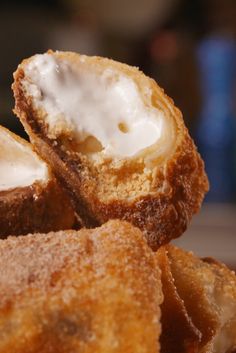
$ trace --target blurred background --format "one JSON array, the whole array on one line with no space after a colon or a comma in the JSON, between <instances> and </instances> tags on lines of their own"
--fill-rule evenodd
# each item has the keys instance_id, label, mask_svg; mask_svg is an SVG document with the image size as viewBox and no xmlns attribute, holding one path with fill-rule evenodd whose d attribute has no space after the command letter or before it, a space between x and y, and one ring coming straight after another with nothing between
<instances>
[{"instance_id":1,"label":"blurred background","mask_svg":"<svg viewBox=\"0 0 236 353\"><path fill-rule=\"evenodd\" d=\"M12 74L23 58L52 49L77 51L84 54L106 56L138 67L157 81L174 100L176 105L182 110L185 121L205 161L211 187L202 210L195 218L189 230L177 243L182 246L194 250L201 256L215 256L228 263L231 267L236 269L236 106L236 0L83 0L7 1L1 0L0 8L0 124L26 137L20 124L11 111L14 105L11 89Z\"/></svg>"}]
</instances>

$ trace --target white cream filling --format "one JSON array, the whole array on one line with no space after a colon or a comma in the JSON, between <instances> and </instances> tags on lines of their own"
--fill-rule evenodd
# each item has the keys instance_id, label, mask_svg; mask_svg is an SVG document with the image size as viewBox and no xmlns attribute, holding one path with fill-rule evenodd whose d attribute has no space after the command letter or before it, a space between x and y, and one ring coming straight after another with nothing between
<instances>
[{"instance_id":1,"label":"white cream filling","mask_svg":"<svg viewBox=\"0 0 236 353\"><path fill-rule=\"evenodd\" d=\"M6 131L1 129L0 132L0 191L8 190L19 187L24 187L32 185L36 181L43 182L47 180L49 176L48 172L48 168L46 164L38 158L38 156L29 148L27 148L27 145L22 144L15 139Z\"/></svg>"},{"instance_id":2,"label":"white cream filling","mask_svg":"<svg viewBox=\"0 0 236 353\"><path fill-rule=\"evenodd\" d=\"M80 57L80 65L75 66L65 59L58 58L49 53L41 55L36 55L24 69L25 73L24 85L28 95L32 96L35 107L41 109L47 113L45 119L49 128L49 133L60 133L60 129L66 128L75 131L81 142L90 136L95 137L102 146L102 154L114 157L130 157L160 141L165 137L165 146L160 146L160 153L164 153L166 148L170 147L172 131L170 131L163 112L153 107L151 103L151 89L147 91L148 106L144 104L141 94L135 82L127 76L109 68L98 74L96 70L86 64L83 56Z\"/></svg>"}]
</instances>

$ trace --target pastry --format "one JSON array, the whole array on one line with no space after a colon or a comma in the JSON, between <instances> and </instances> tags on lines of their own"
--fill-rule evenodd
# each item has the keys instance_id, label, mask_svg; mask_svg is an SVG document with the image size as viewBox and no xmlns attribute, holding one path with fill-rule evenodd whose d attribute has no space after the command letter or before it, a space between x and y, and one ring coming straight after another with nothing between
<instances>
[{"instance_id":1,"label":"pastry","mask_svg":"<svg viewBox=\"0 0 236 353\"><path fill-rule=\"evenodd\" d=\"M170 268L178 294L183 301L188 314L191 318L193 323L201 333L201 341L198 353L234 353L236 350L236 277L234 272L229 270L226 266L212 259L200 259L190 253L176 247L169 245L167 247L167 253Z\"/></svg>"},{"instance_id":2,"label":"pastry","mask_svg":"<svg viewBox=\"0 0 236 353\"><path fill-rule=\"evenodd\" d=\"M89 227L100 225L110 219L121 219L129 221L140 228L144 233L150 246L154 249L183 233L194 213L198 211L205 193L209 189L203 163L185 126L181 113L158 85L136 68L101 57L90 57L69 52L50 52L23 60L15 73L13 88L15 99L15 110L38 153L51 165L54 172L71 196L75 210L82 220L84 226Z\"/></svg>"},{"instance_id":3,"label":"pastry","mask_svg":"<svg viewBox=\"0 0 236 353\"><path fill-rule=\"evenodd\" d=\"M155 257L139 230L126 222L111 221L101 227L93 230L67 231L54 232L47 234L37 234L20 237L11 237L0 241L0 353L66 353L70 352L103 353L159 353L160 317L160 310L159 306L162 301L162 294L160 276Z\"/></svg>"},{"instance_id":4,"label":"pastry","mask_svg":"<svg viewBox=\"0 0 236 353\"><path fill-rule=\"evenodd\" d=\"M72 227L75 219L74 212L68 197L58 183L45 162L33 151L32 147L28 142L17 136L8 130L0 126L0 239L12 235L26 234L30 232L47 232L53 230L67 229Z\"/></svg>"},{"instance_id":5,"label":"pastry","mask_svg":"<svg viewBox=\"0 0 236 353\"><path fill-rule=\"evenodd\" d=\"M202 334L194 324L186 308L183 300L180 296L175 285L175 281L172 274L169 261L165 247L161 247L157 252L158 265L161 270L161 278L164 300L161 306L161 319L162 331L160 339L161 349L161 353L199 353L202 336Z\"/></svg>"}]
</instances>

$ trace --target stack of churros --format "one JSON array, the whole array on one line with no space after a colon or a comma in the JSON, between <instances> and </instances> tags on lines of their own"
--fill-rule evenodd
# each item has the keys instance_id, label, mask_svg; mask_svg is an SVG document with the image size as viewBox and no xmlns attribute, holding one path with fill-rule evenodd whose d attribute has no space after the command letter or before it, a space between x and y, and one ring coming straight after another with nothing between
<instances>
[{"instance_id":1,"label":"stack of churros","mask_svg":"<svg viewBox=\"0 0 236 353\"><path fill-rule=\"evenodd\" d=\"M214 259L200 259L170 244L171 240L180 236L186 229L193 215L199 210L208 186L203 162L185 126L181 113L158 85L136 68L101 57L90 57L69 52L48 52L24 60L14 74L15 111L30 138L30 144L4 128L0 128L0 270L0 353L236 353L236 275Z\"/></svg>"}]
</instances>

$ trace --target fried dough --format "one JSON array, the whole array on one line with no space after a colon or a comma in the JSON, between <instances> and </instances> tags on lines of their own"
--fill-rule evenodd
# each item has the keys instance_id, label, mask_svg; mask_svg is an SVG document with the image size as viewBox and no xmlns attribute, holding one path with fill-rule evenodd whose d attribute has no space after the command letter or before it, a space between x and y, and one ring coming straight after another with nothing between
<instances>
[{"instance_id":1,"label":"fried dough","mask_svg":"<svg viewBox=\"0 0 236 353\"><path fill-rule=\"evenodd\" d=\"M200 331L197 329L187 311L184 302L179 295L175 286L174 279L171 272L169 261L165 248L161 247L157 252L158 264L161 270L161 277L164 300L161 306L161 317L162 331L160 339L161 353L199 353L199 349L202 335Z\"/></svg>"},{"instance_id":2,"label":"fried dough","mask_svg":"<svg viewBox=\"0 0 236 353\"><path fill-rule=\"evenodd\" d=\"M22 237L11 237L0 241L0 353L66 353L70 352L97 353L159 353L160 318L160 305L162 301L160 274L155 257L146 242L140 230L125 222L117 221L111 221L101 227L93 230L67 231L62 231L54 233L29 235Z\"/></svg>"},{"instance_id":3,"label":"fried dough","mask_svg":"<svg viewBox=\"0 0 236 353\"><path fill-rule=\"evenodd\" d=\"M201 260L192 254L170 245L167 248L170 267L171 271L178 294L183 301L189 316L202 335L199 353L217 353L234 352L236 348L236 277L234 272L229 270L226 266L212 259Z\"/></svg>"},{"instance_id":4,"label":"fried dough","mask_svg":"<svg viewBox=\"0 0 236 353\"><path fill-rule=\"evenodd\" d=\"M0 237L4 238L10 235L26 234L30 232L46 232L50 231L70 228L73 226L75 218L73 209L70 200L64 191L59 185L46 163L34 152L31 145L27 142L6 129L0 126Z\"/></svg>"},{"instance_id":5,"label":"fried dough","mask_svg":"<svg viewBox=\"0 0 236 353\"><path fill-rule=\"evenodd\" d=\"M89 57L69 52L49 52L42 55L36 55L22 62L15 73L13 88L15 99L15 112L19 117L39 154L51 165L53 170L71 196L76 211L82 219L84 226L91 227L102 224L108 220L117 218L129 221L140 228L144 233L150 246L154 249L183 233L194 213L198 211L205 193L208 189L208 182L204 169L204 165L184 124L181 113L154 80L150 79L137 69L108 59L97 57Z\"/></svg>"}]
</instances>

